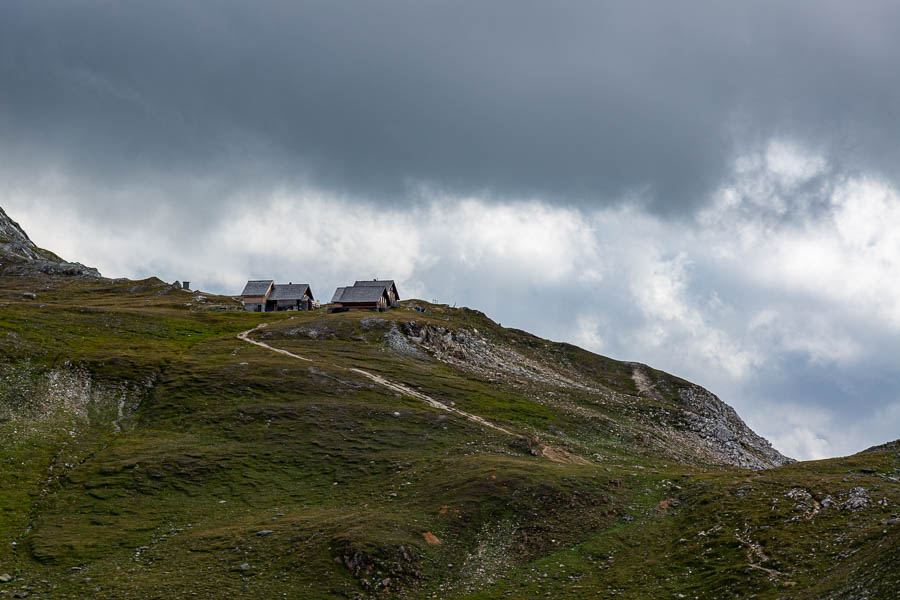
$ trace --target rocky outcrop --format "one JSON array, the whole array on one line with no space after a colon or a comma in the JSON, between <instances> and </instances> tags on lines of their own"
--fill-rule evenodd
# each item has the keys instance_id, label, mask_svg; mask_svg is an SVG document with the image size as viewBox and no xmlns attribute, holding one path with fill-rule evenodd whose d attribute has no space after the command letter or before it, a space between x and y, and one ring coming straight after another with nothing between
<instances>
[{"instance_id":1,"label":"rocky outcrop","mask_svg":"<svg viewBox=\"0 0 900 600\"><path fill-rule=\"evenodd\" d=\"M0 206L0 273L10 275L22 275L27 276L48 275L76 276L97 278L101 276L98 270L78 263L67 262L51 252L38 247L33 243L22 228L6 214Z\"/></svg>"},{"instance_id":2,"label":"rocky outcrop","mask_svg":"<svg viewBox=\"0 0 900 600\"><path fill-rule=\"evenodd\" d=\"M774 467L793 462L773 448L769 442L751 430L731 407L703 388L637 363L631 363L633 380L639 396L670 407L666 410L645 412L640 409L641 399L629 394L621 397L605 389L601 383L580 376L566 365L523 354L505 344L486 338L476 329L456 329L419 321L394 323L385 338L387 346L396 352L411 355L418 349L440 361L466 370L492 381L523 384L546 384L599 396L605 400L618 398L635 409L632 415L634 428L644 430L641 434L649 443L663 444L665 451L689 461L699 459L706 463L729 465L756 470Z\"/></svg>"},{"instance_id":3,"label":"rocky outcrop","mask_svg":"<svg viewBox=\"0 0 900 600\"><path fill-rule=\"evenodd\" d=\"M22 432L41 427L48 423L64 423L98 426L109 426L116 432L131 426L133 415L155 382L155 375L143 381L121 382L113 383L98 381L84 368L66 362L54 368L46 370L27 361L12 362L0 361L0 422L15 422Z\"/></svg>"},{"instance_id":4,"label":"rocky outcrop","mask_svg":"<svg viewBox=\"0 0 900 600\"><path fill-rule=\"evenodd\" d=\"M704 388L652 370L644 365L634 363L633 379L639 392L644 396L660 401L674 402L680 409L680 431L682 439L689 440L715 461L750 469L764 469L795 462L774 449L769 441L753 432L743 421L732 407Z\"/></svg>"},{"instance_id":5,"label":"rocky outcrop","mask_svg":"<svg viewBox=\"0 0 900 600\"><path fill-rule=\"evenodd\" d=\"M400 330L412 344L422 348L439 360L481 375L489 379L516 378L566 387L587 390L593 389L542 362L528 357L504 345L492 343L475 330L445 328L437 325L415 321L400 323Z\"/></svg>"},{"instance_id":6,"label":"rocky outcrop","mask_svg":"<svg viewBox=\"0 0 900 600\"><path fill-rule=\"evenodd\" d=\"M691 430L697 434L704 443L726 462L745 468L760 469L783 465L794 461L775 450L769 441L758 435L747 426L732 407L723 402L712 393L698 386L692 385L681 390L680 398L687 407L683 415Z\"/></svg>"}]
</instances>

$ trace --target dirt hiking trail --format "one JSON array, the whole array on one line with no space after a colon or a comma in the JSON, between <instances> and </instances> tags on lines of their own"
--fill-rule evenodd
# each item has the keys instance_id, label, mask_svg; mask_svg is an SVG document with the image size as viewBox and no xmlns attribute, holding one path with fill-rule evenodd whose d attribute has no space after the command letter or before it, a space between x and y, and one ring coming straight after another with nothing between
<instances>
[{"instance_id":1,"label":"dirt hiking trail","mask_svg":"<svg viewBox=\"0 0 900 600\"><path fill-rule=\"evenodd\" d=\"M472 422L514 437L520 436L479 416L447 405L423 393L364 370L353 367L347 367L331 363L325 363L332 367L349 371L362 376L381 386L398 393L418 399L436 409L462 417ZM237 334L239 340L252 344L276 353L307 362L319 362L267 344L253 339L249 336L255 331L265 328L268 324L262 323L251 329ZM554 462L573 464L591 464L587 460L564 450L540 444L541 455Z\"/></svg>"}]
</instances>

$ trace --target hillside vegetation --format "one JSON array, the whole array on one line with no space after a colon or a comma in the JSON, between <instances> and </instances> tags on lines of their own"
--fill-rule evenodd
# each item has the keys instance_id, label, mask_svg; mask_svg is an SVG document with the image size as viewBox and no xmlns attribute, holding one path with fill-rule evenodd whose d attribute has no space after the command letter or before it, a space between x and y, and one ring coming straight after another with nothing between
<instances>
[{"instance_id":1,"label":"hillside vegetation","mask_svg":"<svg viewBox=\"0 0 900 600\"><path fill-rule=\"evenodd\" d=\"M174 288L156 279L127 281L17 271L0 279L0 574L9 574L0 595L39 598L763 598L894 598L900 586L899 450L895 443L842 459L793 463L748 429L733 410L701 387L643 365L620 362L499 326L478 311L408 301L387 313L243 313L233 300Z\"/></svg>"}]
</instances>

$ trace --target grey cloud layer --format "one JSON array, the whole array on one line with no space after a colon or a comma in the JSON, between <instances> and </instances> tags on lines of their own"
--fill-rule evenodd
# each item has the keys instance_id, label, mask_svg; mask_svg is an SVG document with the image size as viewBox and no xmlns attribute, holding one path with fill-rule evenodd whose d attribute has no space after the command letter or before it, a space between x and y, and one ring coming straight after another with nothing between
<instances>
[{"instance_id":1,"label":"grey cloud layer","mask_svg":"<svg viewBox=\"0 0 900 600\"><path fill-rule=\"evenodd\" d=\"M498 197L537 197L594 204L638 196L657 211L676 212L699 205L740 147L779 135L795 138L847 163L893 177L898 154L900 84L893 59L900 54L900 6L895 3L759 2L736 8L733 3L331 2L156 2L117 4L91 2L54 4L7 1L0 10L0 155L24 177L49 166L116 190L145 180L155 201L208 203L211 190L253 189L255 182L301 181L387 203L407 200L421 183L460 193L487 190ZM104 213L122 194L95 192L94 201Z\"/></svg>"}]
</instances>

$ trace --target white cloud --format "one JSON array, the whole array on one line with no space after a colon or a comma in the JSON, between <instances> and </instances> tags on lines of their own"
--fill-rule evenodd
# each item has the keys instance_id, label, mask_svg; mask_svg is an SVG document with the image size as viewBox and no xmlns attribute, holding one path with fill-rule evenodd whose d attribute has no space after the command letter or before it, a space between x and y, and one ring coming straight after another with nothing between
<instances>
[{"instance_id":1,"label":"white cloud","mask_svg":"<svg viewBox=\"0 0 900 600\"><path fill-rule=\"evenodd\" d=\"M777 400L754 401L744 411L744 418L756 431L765 437L779 450L787 456L803 460L815 460L835 455L835 450L829 438L831 433L835 430L835 413L827 407L805 405L794 402L789 399Z\"/></svg>"},{"instance_id":2,"label":"white cloud","mask_svg":"<svg viewBox=\"0 0 900 600\"><path fill-rule=\"evenodd\" d=\"M738 379L748 376L763 360L752 347L744 347L727 333L709 322L703 311L704 305L708 306L710 302L691 302L687 295L691 281L688 273L690 264L685 254L680 253L669 260L657 255L646 256L643 262L635 265L630 285L632 294L647 320L644 330L638 334L638 338L648 341L657 338L652 345L666 344L671 350L693 360L700 360L706 367L723 369L729 376ZM722 304L718 294L713 292L713 304Z\"/></svg>"},{"instance_id":3,"label":"white cloud","mask_svg":"<svg viewBox=\"0 0 900 600\"><path fill-rule=\"evenodd\" d=\"M798 457L802 460L815 460L827 458L834 455L829 441L823 437L821 433L814 431L809 426L796 426L788 431L771 437L770 442L784 454L790 457Z\"/></svg>"},{"instance_id":4,"label":"white cloud","mask_svg":"<svg viewBox=\"0 0 900 600\"><path fill-rule=\"evenodd\" d=\"M576 278L586 282L601 281L603 268L596 238L591 226L578 210L559 208L533 201L521 204L492 204L480 199L455 199L435 198L427 225L431 236L445 237L456 260L469 268L476 269L501 267L509 274L539 284Z\"/></svg>"},{"instance_id":5,"label":"white cloud","mask_svg":"<svg viewBox=\"0 0 900 600\"><path fill-rule=\"evenodd\" d=\"M900 193L886 182L864 176L841 178L819 188L813 198L805 193L784 197L775 184L784 175L764 168L750 169L735 166L735 177L715 193L712 206L698 216L698 223L713 257L741 273L746 281L779 294L792 293L810 300L831 303L862 316L876 314L892 327L900 329L900 278L891 275L900 271ZM822 171L819 157L801 157L795 147L788 161L783 150L778 153L786 163L779 167L797 178Z\"/></svg>"},{"instance_id":6,"label":"white cloud","mask_svg":"<svg viewBox=\"0 0 900 600\"><path fill-rule=\"evenodd\" d=\"M569 338L572 342L578 346L596 353L601 353L604 349L605 344L602 333L605 327L605 323L599 318L593 315L582 315L577 318L576 325Z\"/></svg>"},{"instance_id":7,"label":"white cloud","mask_svg":"<svg viewBox=\"0 0 900 600\"><path fill-rule=\"evenodd\" d=\"M776 139L769 142L764 157L765 167L781 185L791 188L804 183L825 172L827 163L824 157L810 153L795 144L783 139Z\"/></svg>"},{"instance_id":8,"label":"white cloud","mask_svg":"<svg viewBox=\"0 0 900 600\"><path fill-rule=\"evenodd\" d=\"M838 330L830 315L811 314L801 315L790 312L784 317L779 310L768 308L753 315L748 322L749 331L756 336L760 343L766 343L770 349L780 353L787 352L797 352L803 354L810 363L818 365L838 364L846 365L858 360L866 354L863 345L849 333Z\"/></svg>"}]
</instances>

